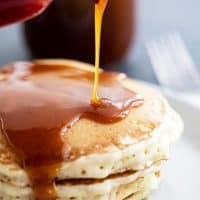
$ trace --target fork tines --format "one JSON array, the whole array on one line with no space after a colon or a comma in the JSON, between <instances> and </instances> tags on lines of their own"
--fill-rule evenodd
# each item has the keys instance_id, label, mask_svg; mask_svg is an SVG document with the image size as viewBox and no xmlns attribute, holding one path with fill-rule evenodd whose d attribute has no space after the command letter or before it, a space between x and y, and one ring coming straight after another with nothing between
<instances>
[{"instance_id":1,"label":"fork tines","mask_svg":"<svg viewBox=\"0 0 200 200\"><path fill-rule=\"evenodd\" d=\"M198 71L181 37L178 33L172 33L161 37L160 37L149 42L146 45L147 50L155 72L160 83L164 86L173 89L182 91L200 89L200 76Z\"/></svg>"}]
</instances>

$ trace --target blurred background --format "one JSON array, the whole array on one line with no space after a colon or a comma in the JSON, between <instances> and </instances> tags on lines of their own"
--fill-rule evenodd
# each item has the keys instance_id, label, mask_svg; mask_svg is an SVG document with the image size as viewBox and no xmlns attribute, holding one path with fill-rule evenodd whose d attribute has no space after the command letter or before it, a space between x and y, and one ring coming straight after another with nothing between
<instances>
[{"instance_id":1,"label":"blurred background","mask_svg":"<svg viewBox=\"0 0 200 200\"><path fill-rule=\"evenodd\" d=\"M200 49L200 11L199 13L200 4L199 0L160 0L139 0L135 3L137 4L133 10L136 15L136 25L130 25L133 29L133 39L126 54L121 61L114 59L115 62L111 62L107 64L107 68L126 72L129 76L155 83L158 83L155 77L148 57L144 46L145 42L160 35L173 31L178 31L182 36L196 64L200 69L200 55L199 57ZM14 25L4 28L0 28L0 64L1 66L7 63L18 60L28 60L32 58L26 40L24 34L24 28L21 23L18 25ZM29 24L29 30L32 31L32 24ZM42 20L46 16L44 15L39 19ZM118 11L114 11L120 13L120 5ZM134 24L134 20L130 22ZM122 4L125 4L124 0ZM116 34L120 34L117 31Z\"/></svg>"}]
</instances>

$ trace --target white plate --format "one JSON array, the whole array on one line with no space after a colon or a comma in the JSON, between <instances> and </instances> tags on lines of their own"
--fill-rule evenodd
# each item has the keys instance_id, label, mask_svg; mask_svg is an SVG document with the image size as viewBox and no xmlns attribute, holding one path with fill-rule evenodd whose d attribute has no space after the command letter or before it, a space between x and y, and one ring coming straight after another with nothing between
<instances>
[{"instance_id":1,"label":"white plate","mask_svg":"<svg viewBox=\"0 0 200 200\"><path fill-rule=\"evenodd\" d=\"M185 129L184 133L182 137L178 143L174 144L171 150L170 159L165 167L163 175L163 179L159 188L151 197L150 200L196 200L200 199L200 109L189 104L176 97L176 95L169 95L168 98L170 103L181 115L184 121L185 125Z\"/></svg>"}]
</instances>

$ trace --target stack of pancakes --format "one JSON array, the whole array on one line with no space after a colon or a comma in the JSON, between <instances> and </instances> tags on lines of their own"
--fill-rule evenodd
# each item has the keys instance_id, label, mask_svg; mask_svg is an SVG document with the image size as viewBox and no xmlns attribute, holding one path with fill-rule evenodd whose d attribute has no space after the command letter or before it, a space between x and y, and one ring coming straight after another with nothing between
<instances>
[{"instance_id":1,"label":"stack of pancakes","mask_svg":"<svg viewBox=\"0 0 200 200\"><path fill-rule=\"evenodd\" d=\"M164 163L168 160L169 146L173 142L180 136L183 128L182 122L178 114L172 109L164 98L158 92L142 83L128 79L123 82L126 87L141 94L144 99L144 105L133 109L126 118L116 123L107 124L103 124L87 119L81 119L73 126L68 131L64 138L70 146L70 157L68 161L63 163L55 180L56 189L59 200L143 200L152 190L156 188L160 180L160 172ZM7 143L3 135L0 132L0 200L30 200L34 199L34 195L29 178L26 172L19 163L18 159ZM59 61L63 64L79 67L84 70L91 70L90 66L76 62L66 61ZM53 61L44 61L58 64L59 62Z\"/></svg>"}]
</instances>

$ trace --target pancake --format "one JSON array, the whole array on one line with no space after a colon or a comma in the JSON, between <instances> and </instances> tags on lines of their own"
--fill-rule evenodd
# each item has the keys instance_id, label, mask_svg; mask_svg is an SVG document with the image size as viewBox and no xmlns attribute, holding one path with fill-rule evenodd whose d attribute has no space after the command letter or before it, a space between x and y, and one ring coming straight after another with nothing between
<instances>
[{"instance_id":1,"label":"pancake","mask_svg":"<svg viewBox=\"0 0 200 200\"><path fill-rule=\"evenodd\" d=\"M173 110L165 99L159 92L140 82L126 78L122 83L126 88L142 95L145 101L143 105L132 109L126 118L115 123L101 123L90 119L82 118L79 120L63 134L64 143L68 145L68 160L62 162L55 179L58 198L62 200L67 199L97 199L116 200L131 199L135 200L142 199L148 195L151 190L155 188L160 179L158 175L164 162L169 158L169 148L170 144L177 140L181 134L183 129L183 124L179 115ZM0 134L0 199L27 199L34 199L31 183L26 171L21 165L17 156L9 146L3 134ZM35 74L28 77L27 81L33 82L42 79L46 76L54 76L55 73L63 75L69 66L85 71L93 72L93 67L88 64L66 60L39 60L32 63L42 66L57 67L51 72L44 72ZM7 66L23 67L31 65L31 63L18 62ZM0 75L0 79L4 79L7 74L2 72Z\"/></svg>"},{"instance_id":2,"label":"pancake","mask_svg":"<svg viewBox=\"0 0 200 200\"><path fill-rule=\"evenodd\" d=\"M56 187L58 195L58 199L64 199L68 200L75 199L104 199L121 200L126 198L130 198L130 196L143 196L143 193L149 193L152 189L156 189L160 180L159 172L164 162L165 161L161 161L156 163L150 167L146 169L140 171L134 172L129 172L118 174L114 176L109 177L103 180L84 180L86 179L78 180L68 180L59 182L58 180L56 183ZM33 191L30 186L26 186L20 187L16 185L5 183L2 180L0 183L0 192L4 200L5 199L34 199Z\"/></svg>"}]
</instances>

